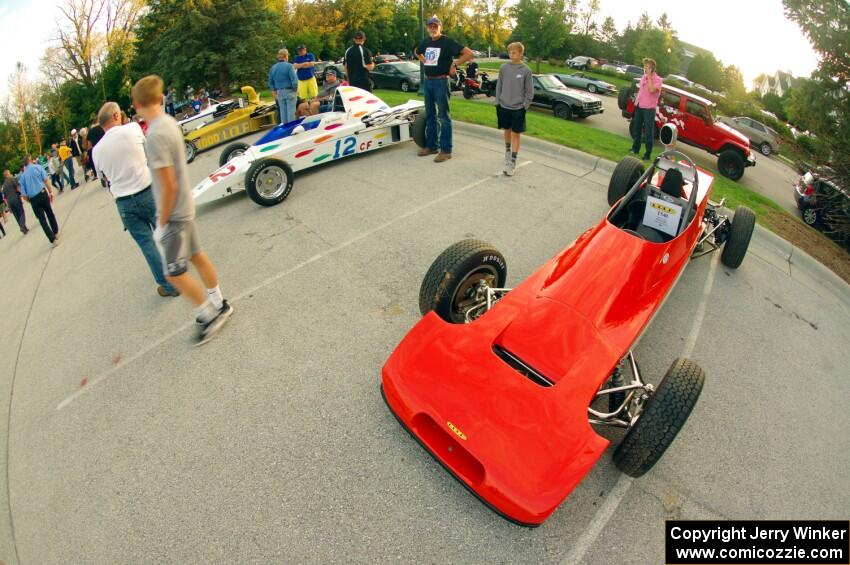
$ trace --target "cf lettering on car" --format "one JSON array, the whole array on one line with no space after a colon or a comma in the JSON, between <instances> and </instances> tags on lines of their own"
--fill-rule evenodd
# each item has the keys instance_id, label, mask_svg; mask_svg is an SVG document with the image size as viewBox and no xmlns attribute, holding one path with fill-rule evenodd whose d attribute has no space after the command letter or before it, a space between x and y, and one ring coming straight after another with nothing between
<instances>
[{"instance_id":1,"label":"cf lettering on car","mask_svg":"<svg viewBox=\"0 0 850 565\"><path fill-rule=\"evenodd\" d=\"M370 141L362 142L359 147L361 152L369 150L372 144L372 140L368 140Z\"/></svg>"},{"instance_id":2,"label":"cf lettering on car","mask_svg":"<svg viewBox=\"0 0 850 565\"><path fill-rule=\"evenodd\" d=\"M467 440L467 436L459 429L453 424L449 421L447 421L447 425L452 432L458 437L462 440L466 441Z\"/></svg>"}]
</instances>

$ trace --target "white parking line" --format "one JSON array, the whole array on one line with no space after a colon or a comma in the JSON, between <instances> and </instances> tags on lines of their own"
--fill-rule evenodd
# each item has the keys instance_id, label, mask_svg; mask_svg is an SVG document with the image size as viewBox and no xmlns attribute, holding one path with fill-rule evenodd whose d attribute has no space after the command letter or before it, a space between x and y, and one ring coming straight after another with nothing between
<instances>
[{"instance_id":1,"label":"white parking line","mask_svg":"<svg viewBox=\"0 0 850 565\"><path fill-rule=\"evenodd\" d=\"M624 474L618 480L591 521L587 528L572 547L566 557L562 562L568 565L574 565L584 563L584 558L587 552L592 546L625 497L634 480ZM681 356L688 357L692 354L701 330L715 276L718 261L716 256L712 256L707 277L693 321L682 351Z\"/></svg>"},{"instance_id":2,"label":"white parking line","mask_svg":"<svg viewBox=\"0 0 850 565\"><path fill-rule=\"evenodd\" d=\"M346 248L355 243L387 228L426 209L472 189L487 181L503 176L501 172L482 178L424 204L356 236L279 273L268 278L253 287L240 293L230 300L236 302L257 291L319 260ZM89 380L85 387L79 389L60 402L57 406L57 410L61 410L118 370L135 361L180 333L188 329L195 322L188 322L160 339L144 347L126 360ZM517 169L533 162L525 161L518 164Z\"/></svg>"}]
</instances>

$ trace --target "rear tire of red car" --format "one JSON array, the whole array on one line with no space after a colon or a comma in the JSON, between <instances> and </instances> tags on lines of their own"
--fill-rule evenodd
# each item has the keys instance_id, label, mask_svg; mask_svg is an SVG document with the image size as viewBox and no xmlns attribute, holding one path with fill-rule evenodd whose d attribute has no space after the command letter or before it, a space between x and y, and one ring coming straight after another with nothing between
<instances>
[{"instance_id":1,"label":"rear tire of red car","mask_svg":"<svg viewBox=\"0 0 850 565\"><path fill-rule=\"evenodd\" d=\"M720 173L724 176L736 181L740 179L744 173L744 158L739 151L728 149L720 152L718 156L718 168Z\"/></svg>"},{"instance_id":2,"label":"rear tire of red car","mask_svg":"<svg viewBox=\"0 0 850 565\"><path fill-rule=\"evenodd\" d=\"M614 452L613 461L618 468L631 477L640 477L652 468L671 444L686 421L697 401L702 390L705 377L703 370L687 358L678 358L673 363L638 417Z\"/></svg>"},{"instance_id":3,"label":"rear tire of red car","mask_svg":"<svg viewBox=\"0 0 850 565\"><path fill-rule=\"evenodd\" d=\"M222 152L219 161L219 166L223 166L233 158L244 153L248 149L249 145L247 143L239 142L228 145Z\"/></svg>"},{"instance_id":4,"label":"rear tire of red car","mask_svg":"<svg viewBox=\"0 0 850 565\"><path fill-rule=\"evenodd\" d=\"M474 95L474 94L470 89L469 87L464 86L462 92L464 99L468 99L467 100L471 99Z\"/></svg>"},{"instance_id":5,"label":"rear tire of red car","mask_svg":"<svg viewBox=\"0 0 850 565\"><path fill-rule=\"evenodd\" d=\"M416 145L423 149L426 145L426 121L424 112L419 112L415 118L411 125L411 136L416 144Z\"/></svg>"},{"instance_id":6,"label":"rear tire of red car","mask_svg":"<svg viewBox=\"0 0 850 565\"><path fill-rule=\"evenodd\" d=\"M620 110L625 111L627 110L627 102L632 93L632 87L628 86L623 86L619 88L618 97L618 106Z\"/></svg>"},{"instance_id":7,"label":"rear tire of red car","mask_svg":"<svg viewBox=\"0 0 850 565\"><path fill-rule=\"evenodd\" d=\"M493 288L503 288L506 281L507 269L506 262L501 253L490 244L479 240L467 239L456 243L446 249L437 257L428 270L421 285L419 296L420 312L424 315L432 310L446 322L460 324L466 322L464 312L474 299L475 288L480 280L485 277L490 279L488 284Z\"/></svg>"},{"instance_id":8,"label":"rear tire of red car","mask_svg":"<svg viewBox=\"0 0 850 565\"><path fill-rule=\"evenodd\" d=\"M627 156L620 161L615 168L609 181L608 190L608 203L611 207L624 196L645 171L644 165L640 160L633 157Z\"/></svg>"},{"instance_id":9,"label":"rear tire of red car","mask_svg":"<svg viewBox=\"0 0 850 565\"><path fill-rule=\"evenodd\" d=\"M274 206L287 198L293 186L293 173L289 165L282 160L270 158L255 161L247 171L245 186L249 197L256 203L263 206Z\"/></svg>"},{"instance_id":10,"label":"rear tire of red car","mask_svg":"<svg viewBox=\"0 0 850 565\"><path fill-rule=\"evenodd\" d=\"M726 266L733 269L738 268L746 255L747 250L754 230L755 222L755 216L754 212L745 206L737 206L729 231L729 235L727 240L724 245L721 255L721 262Z\"/></svg>"}]
</instances>

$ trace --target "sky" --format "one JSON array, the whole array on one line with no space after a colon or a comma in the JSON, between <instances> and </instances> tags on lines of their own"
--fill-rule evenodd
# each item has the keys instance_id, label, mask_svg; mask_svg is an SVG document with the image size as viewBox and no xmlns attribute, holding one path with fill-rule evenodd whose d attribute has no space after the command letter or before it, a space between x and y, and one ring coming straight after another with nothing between
<instances>
[{"instance_id":1,"label":"sky","mask_svg":"<svg viewBox=\"0 0 850 565\"><path fill-rule=\"evenodd\" d=\"M742 70L746 86L750 89L754 78L763 72L772 73L778 69L789 71L796 76L808 76L817 66L817 57L808 41L797 26L784 17L780 0L601 0L600 21L607 15L614 17L618 29L622 31L628 21L635 22L645 10L656 20L665 10L681 40L712 51L725 64L735 64ZM65 0L0 0L0 100L5 99L8 89L8 78L14 69L16 61L20 60L28 67L31 80L37 78L41 56L55 30L58 12L56 6Z\"/></svg>"}]
</instances>

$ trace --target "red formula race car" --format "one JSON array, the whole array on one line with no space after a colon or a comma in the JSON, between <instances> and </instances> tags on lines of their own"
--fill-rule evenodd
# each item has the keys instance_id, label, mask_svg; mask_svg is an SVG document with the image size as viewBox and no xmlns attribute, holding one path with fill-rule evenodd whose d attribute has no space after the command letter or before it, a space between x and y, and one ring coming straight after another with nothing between
<instances>
[{"instance_id":1,"label":"red formula race car","mask_svg":"<svg viewBox=\"0 0 850 565\"><path fill-rule=\"evenodd\" d=\"M505 288L507 267L504 257L489 244L475 240L460 241L439 255L424 277L419 298L422 317L387 360L382 372L382 394L400 423L459 481L495 511L511 521L526 526L539 526L580 482L610 443L595 432L591 423L625 428L625 436L614 452L614 464L635 478L648 471L671 443L694 407L703 385L704 372L688 358L676 359L657 387L644 381L631 350L692 258L722 248L721 262L736 269L744 259L755 223L752 211L740 206L731 220L722 214L722 203L709 202L713 178L683 154L668 149L676 139L674 126L666 126L661 134L668 147L645 172L641 161L628 157L618 164L609 183L608 200L612 207L604 219L513 289Z\"/></svg>"}]
</instances>

